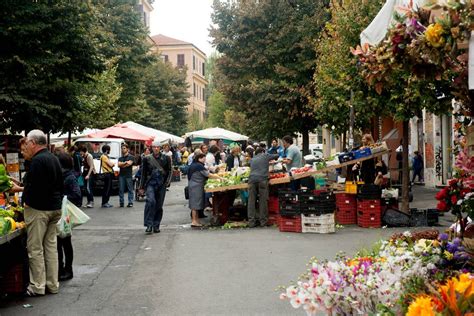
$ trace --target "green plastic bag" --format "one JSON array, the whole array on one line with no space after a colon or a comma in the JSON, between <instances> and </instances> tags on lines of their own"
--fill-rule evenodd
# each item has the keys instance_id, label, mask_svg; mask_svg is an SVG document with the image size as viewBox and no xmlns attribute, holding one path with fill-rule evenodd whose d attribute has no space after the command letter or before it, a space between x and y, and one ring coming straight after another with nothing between
<instances>
[{"instance_id":1,"label":"green plastic bag","mask_svg":"<svg viewBox=\"0 0 474 316\"><path fill-rule=\"evenodd\" d=\"M67 204L68 206L69 201L68 201L66 196L64 196L62 203L61 213L61 217L57 224L57 234L60 238L64 238L72 235L72 227L69 214Z\"/></svg>"}]
</instances>

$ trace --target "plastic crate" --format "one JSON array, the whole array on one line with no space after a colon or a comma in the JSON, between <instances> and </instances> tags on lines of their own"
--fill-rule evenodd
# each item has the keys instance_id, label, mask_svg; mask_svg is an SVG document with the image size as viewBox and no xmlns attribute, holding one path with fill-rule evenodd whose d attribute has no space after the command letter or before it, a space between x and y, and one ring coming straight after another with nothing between
<instances>
[{"instance_id":1,"label":"plastic crate","mask_svg":"<svg viewBox=\"0 0 474 316\"><path fill-rule=\"evenodd\" d=\"M358 226L366 228L380 228L382 223L381 218L381 214L380 209L378 210L370 210L364 211L358 210L357 215L357 222Z\"/></svg>"},{"instance_id":2,"label":"plastic crate","mask_svg":"<svg viewBox=\"0 0 474 316\"><path fill-rule=\"evenodd\" d=\"M301 219L302 225L307 224L320 224L324 225L329 224L335 224L335 217L334 213L330 213L332 214L313 215L315 214L303 214L301 215Z\"/></svg>"},{"instance_id":3,"label":"plastic crate","mask_svg":"<svg viewBox=\"0 0 474 316\"><path fill-rule=\"evenodd\" d=\"M335 233L335 224L311 224L307 223L302 225L302 233L317 233L322 234Z\"/></svg>"},{"instance_id":4,"label":"plastic crate","mask_svg":"<svg viewBox=\"0 0 474 316\"><path fill-rule=\"evenodd\" d=\"M270 196L268 202L268 210L269 214L278 214L279 212L279 201L278 197Z\"/></svg>"},{"instance_id":5,"label":"plastic crate","mask_svg":"<svg viewBox=\"0 0 474 316\"><path fill-rule=\"evenodd\" d=\"M279 225L279 218L280 216L276 214L269 214L267 224L270 225Z\"/></svg>"},{"instance_id":6,"label":"plastic crate","mask_svg":"<svg viewBox=\"0 0 474 316\"><path fill-rule=\"evenodd\" d=\"M334 195L336 196L336 205L339 206L352 205L356 206L357 204L356 196L352 194L342 193Z\"/></svg>"},{"instance_id":7,"label":"plastic crate","mask_svg":"<svg viewBox=\"0 0 474 316\"><path fill-rule=\"evenodd\" d=\"M300 204L297 202L281 202L280 200L279 207L279 214L285 216L291 216L300 215L301 213L300 208Z\"/></svg>"},{"instance_id":8,"label":"plastic crate","mask_svg":"<svg viewBox=\"0 0 474 316\"><path fill-rule=\"evenodd\" d=\"M355 159L354 157L354 153L352 152L348 152L350 153L343 153L338 156L339 161L341 164Z\"/></svg>"},{"instance_id":9,"label":"plastic crate","mask_svg":"<svg viewBox=\"0 0 474 316\"><path fill-rule=\"evenodd\" d=\"M301 217L302 216L280 216L279 219L279 228L280 232L293 232L300 233L302 232Z\"/></svg>"},{"instance_id":10,"label":"plastic crate","mask_svg":"<svg viewBox=\"0 0 474 316\"><path fill-rule=\"evenodd\" d=\"M419 227L434 226L438 224L439 222L439 211L436 209L421 209L421 210L414 208L415 209L410 209L410 226L415 227Z\"/></svg>"},{"instance_id":11,"label":"plastic crate","mask_svg":"<svg viewBox=\"0 0 474 316\"><path fill-rule=\"evenodd\" d=\"M350 182L346 182L345 187L345 192L348 194L357 194L357 184L355 183Z\"/></svg>"},{"instance_id":12,"label":"plastic crate","mask_svg":"<svg viewBox=\"0 0 474 316\"><path fill-rule=\"evenodd\" d=\"M364 211L367 210L381 210L381 201L379 200L358 200L357 203L357 209L360 210Z\"/></svg>"},{"instance_id":13,"label":"plastic crate","mask_svg":"<svg viewBox=\"0 0 474 316\"><path fill-rule=\"evenodd\" d=\"M278 192L278 197L280 201L296 201L298 200L298 196L297 192L294 191L289 189L280 189Z\"/></svg>"},{"instance_id":14,"label":"plastic crate","mask_svg":"<svg viewBox=\"0 0 474 316\"><path fill-rule=\"evenodd\" d=\"M357 224L357 208L354 206L348 206L346 207L338 207L336 211L336 222L339 224L346 225Z\"/></svg>"},{"instance_id":15,"label":"plastic crate","mask_svg":"<svg viewBox=\"0 0 474 316\"><path fill-rule=\"evenodd\" d=\"M368 147L366 147L355 151L353 151L354 157L356 159L367 157L371 155L371 149Z\"/></svg>"}]
</instances>

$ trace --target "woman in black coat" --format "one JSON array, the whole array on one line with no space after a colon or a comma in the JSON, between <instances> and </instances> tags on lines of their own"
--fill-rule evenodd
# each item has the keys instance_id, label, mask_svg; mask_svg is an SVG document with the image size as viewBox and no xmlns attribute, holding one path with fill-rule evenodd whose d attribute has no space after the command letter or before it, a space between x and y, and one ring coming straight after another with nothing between
<instances>
[{"instance_id":1,"label":"woman in black coat","mask_svg":"<svg viewBox=\"0 0 474 316\"><path fill-rule=\"evenodd\" d=\"M228 156L226 160L226 165L227 165L226 169L227 171L231 171L233 168L240 167L241 165L240 157L241 153L240 147L238 146L236 146L231 149L231 153Z\"/></svg>"}]
</instances>

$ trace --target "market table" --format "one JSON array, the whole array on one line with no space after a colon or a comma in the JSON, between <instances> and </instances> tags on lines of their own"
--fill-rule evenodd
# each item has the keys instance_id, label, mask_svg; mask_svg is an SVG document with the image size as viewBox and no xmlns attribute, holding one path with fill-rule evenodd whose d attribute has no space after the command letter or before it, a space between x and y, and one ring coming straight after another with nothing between
<instances>
[{"instance_id":1,"label":"market table","mask_svg":"<svg viewBox=\"0 0 474 316\"><path fill-rule=\"evenodd\" d=\"M236 195L236 190L248 190L248 183L240 183L242 184L227 186L205 189L205 193L213 193L213 206L211 223L215 225L223 225L228 221L229 217L229 210L233 205ZM291 181L291 177L289 176L269 180L269 185L275 185L288 183Z\"/></svg>"}]
</instances>

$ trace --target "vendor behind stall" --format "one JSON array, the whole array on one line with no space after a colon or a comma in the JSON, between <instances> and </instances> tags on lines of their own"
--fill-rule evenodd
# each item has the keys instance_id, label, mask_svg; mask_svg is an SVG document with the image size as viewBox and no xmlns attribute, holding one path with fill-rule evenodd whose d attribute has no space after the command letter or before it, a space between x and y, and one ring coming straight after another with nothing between
<instances>
[{"instance_id":1,"label":"vendor behind stall","mask_svg":"<svg viewBox=\"0 0 474 316\"><path fill-rule=\"evenodd\" d=\"M371 159L365 160L356 164L353 169L355 172L358 168L360 170L360 174L359 175L361 180L366 184L373 184L376 176L375 165L375 159L373 158ZM364 134L362 138L362 146L361 148L367 147L374 144L374 142L373 138L371 134Z\"/></svg>"},{"instance_id":2,"label":"vendor behind stall","mask_svg":"<svg viewBox=\"0 0 474 316\"><path fill-rule=\"evenodd\" d=\"M279 158L279 154L267 154L263 148L260 147L255 150L255 156L250 161L250 167L251 169L249 179L249 192L248 209L249 227L251 228L255 227L259 224L263 227L267 225L268 215L268 176L269 164L271 160L275 160ZM257 194L259 197L259 213L257 217L256 213L256 206Z\"/></svg>"}]
</instances>

